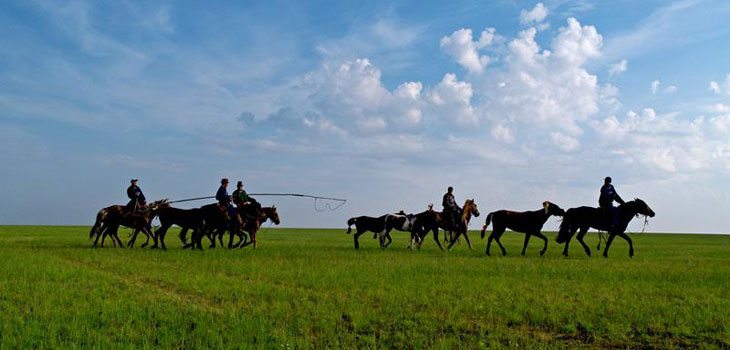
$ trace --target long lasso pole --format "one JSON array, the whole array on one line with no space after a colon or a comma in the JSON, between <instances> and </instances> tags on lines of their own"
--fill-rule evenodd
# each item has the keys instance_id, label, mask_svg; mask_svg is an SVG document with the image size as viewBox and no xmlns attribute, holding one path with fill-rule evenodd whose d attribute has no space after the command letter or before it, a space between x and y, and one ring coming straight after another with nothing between
<instances>
[{"instance_id":1,"label":"long lasso pole","mask_svg":"<svg viewBox=\"0 0 730 350\"><path fill-rule=\"evenodd\" d=\"M310 195L306 194L292 193L251 193L250 196L287 196L307 198L313 198L315 201L315 211L322 211L317 206L317 200L337 201L342 203L332 208L329 203L325 203L326 207L333 211L336 210L342 206L347 203L347 199L328 197ZM171 201L168 203L177 203L200 200L209 199L214 199L216 196L205 196L203 197L198 197Z\"/></svg>"}]
</instances>

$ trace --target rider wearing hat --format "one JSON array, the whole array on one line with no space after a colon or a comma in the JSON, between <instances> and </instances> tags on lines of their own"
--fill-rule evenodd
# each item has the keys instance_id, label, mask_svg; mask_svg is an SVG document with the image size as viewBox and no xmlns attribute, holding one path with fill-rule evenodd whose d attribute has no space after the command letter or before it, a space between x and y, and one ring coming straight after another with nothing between
<instances>
[{"instance_id":1,"label":"rider wearing hat","mask_svg":"<svg viewBox=\"0 0 730 350\"><path fill-rule=\"evenodd\" d=\"M443 211L446 215L450 222L453 228L457 227L458 222L457 218L461 211L461 209L456 203L455 198L453 194L453 187L449 186L446 194L444 194L442 201Z\"/></svg>"},{"instance_id":2,"label":"rider wearing hat","mask_svg":"<svg viewBox=\"0 0 730 350\"><path fill-rule=\"evenodd\" d=\"M241 214L243 216L244 214L254 216L258 216L262 213L261 210L261 205L253 198L249 196L246 192L242 181L237 181L237 189L233 192L232 197L233 202L235 203Z\"/></svg>"},{"instance_id":3,"label":"rider wearing hat","mask_svg":"<svg viewBox=\"0 0 730 350\"><path fill-rule=\"evenodd\" d=\"M613 205L613 200L620 204L624 204L625 202L618 194L612 185L612 181L611 177L606 177L604 180L604 185L600 188L599 207L605 211L611 214L611 220L612 226L618 225L617 209Z\"/></svg>"},{"instance_id":4,"label":"rider wearing hat","mask_svg":"<svg viewBox=\"0 0 730 350\"><path fill-rule=\"evenodd\" d=\"M137 185L138 179L134 178L130 180L131 184L127 189L127 195L130 200L125 207L131 211L135 211L140 208L146 206L146 200L141 190Z\"/></svg>"}]
</instances>

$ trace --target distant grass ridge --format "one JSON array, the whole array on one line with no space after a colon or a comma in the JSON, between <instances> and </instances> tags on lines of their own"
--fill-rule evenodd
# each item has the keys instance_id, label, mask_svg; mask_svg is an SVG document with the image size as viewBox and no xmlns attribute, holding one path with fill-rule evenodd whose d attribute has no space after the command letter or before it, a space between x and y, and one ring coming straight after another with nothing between
<instances>
[{"instance_id":1,"label":"distant grass ridge","mask_svg":"<svg viewBox=\"0 0 730 350\"><path fill-rule=\"evenodd\" d=\"M369 348L578 348L730 348L730 235L633 234L637 257L629 260L626 242L615 240L608 258L587 258L577 243L566 260L552 233L545 258L537 256L543 242L533 239L524 258L519 255L524 235L508 232L502 237L509 256L484 257L485 240L475 239L475 250L468 250L464 241L449 251L439 251L429 235L420 251L408 251L408 235L394 231L394 243L383 251L369 235L361 236L362 250L354 251L352 237L343 229L267 229L259 235L260 249L183 251L174 229L167 236L168 250L91 248L87 227L0 226L0 349L115 348L129 349L250 348L272 349ZM595 253L597 236L590 233L585 240ZM120 236L126 243L128 231L120 231Z\"/></svg>"}]
</instances>

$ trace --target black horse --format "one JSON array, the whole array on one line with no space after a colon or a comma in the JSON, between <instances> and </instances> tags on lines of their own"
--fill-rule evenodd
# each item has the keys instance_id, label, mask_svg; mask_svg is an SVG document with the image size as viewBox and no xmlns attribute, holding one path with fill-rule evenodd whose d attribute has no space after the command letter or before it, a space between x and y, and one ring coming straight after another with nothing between
<instances>
[{"instance_id":1,"label":"black horse","mask_svg":"<svg viewBox=\"0 0 730 350\"><path fill-rule=\"evenodd\" d=\"M186 242L186 235L188 230L192 230L192 235L195 236L197 231L202 230L205 223L202 210L198 208L194 209L181 209L170 207L168 203L161 207L158 215L161 226L154 232L156 239L152 248L156 248L159 242L163 250L166 250L166 246L164 241L166 233L172 225L177 225L181 227L181 231L179 235L180 239L185 246Z\"/></svg>"},{"instance_id":2,"label":"black horse","mask_svg":"<svg viewBox=\"0 0 730 350\"><path fill-rule=\"evenodd\" d=\"M542 227L551 215L563 216L566 212L558 206L546 200L543 204L543 209L525 212L518 212L506 210L502 210L489 213L481 232L481 238L484 239L486 229L489 225L491 220L493 224L493 230L489 237L486 248L486 255L490 256L490 247L493 239L498 243L504 257L506 251L500 241L500 238L507 228L517 232L522 232L526 234L521 255L525 256L525 251L531 236L535 236L543 240L544 244L543 248L540 252L541 257L546 252L548 240L541 232Z\"/></svg>"},{"instance_id":3,"label":"black horse","mask_svg":"<svg viewBox=\"0 0 730 350\"><path fill-rule=\"evenodd\" d=\"M204 224L201 229L193 232L191 242L185 244L183 248L195 247L202 250L202 237L207 236L211 243L209 248L215 248L215 237L223 234L227 230L232 229L237 235L240 229L237 225L231 225L231 221L226 213L226 209L221 207L218 203L205 205L199 208Z\"/></svg>"},{"instance_id":4,"label":"black horse","mask_svg":"<svg viewBox=\"0 0 730 350\"><path fill-rule=\"evenodd\" d=\"M603 256L607 257L608 251L615 237L618 236L626 240L629 245L629 256L633 258L634 252L632 240L625 232L628 225L633 218L639 215L644 215L650 217L654 217L655 213L645 202L640 199L635 199L619 206L617 209L618 221L617 225L612 225L612 221L611 214L599 208L588 207L584 206L567 210L564 216L556 241L559 243L566 243L562 254L568 257L568 252L570 240L577 230L580 230L576 238L583 247L587 255L591 257L591 252L589 248L582 239L590 228L608 232L609 236L604 249Z\"/></svg>"}]
</instances>

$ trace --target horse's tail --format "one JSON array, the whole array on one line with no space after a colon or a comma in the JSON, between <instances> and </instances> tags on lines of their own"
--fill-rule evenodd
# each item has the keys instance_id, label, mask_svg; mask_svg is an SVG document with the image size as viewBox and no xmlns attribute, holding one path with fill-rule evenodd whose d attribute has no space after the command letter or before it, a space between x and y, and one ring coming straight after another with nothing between
<instances>
[{"instance_id":1,"label":"horse's tail","mask_svg":"<svg viewBox=\"0 0 730 350\"><path fill-rule=\"evenodd\" d=\"M351 232L351 227L352 225L356 225L356 218L352 217L354 218L350 218L347 223L348 223L348 230L345 232L348 234L352 233Z\"/></svg>"},{"instance_id":2,"label":"horse's tail","mask_svg":"<svg viewBox=\"0 0 730 350\"><path fill-rule=\"evenodd\" d=\"M101 209L97 214L95 223L92 227L90 231L90 234L89 239L91 239L97 234L106 215L106 213L105 209Z\"/></svg>"},{"instance_id":3,"label":"horse's tail","mask_svg":"<svg viewBox=\"0 0 730 350\"><path fill-rule=\"evenodd\" d=\"M492 212L487 215L485 223L482 228L481 233L481 238L484 239L486 230L489 225L490 225L492 217L494 213L495 212Z\"/></svg>"},{"instance_id":4,"label":"horse's tail","mask_svg":"<svg viewBox=\"0 0 730 350\"><path fill-rule=\"evenodd\" d=\"M572 231L571 224L571 219L572 213L570 211L566 211L562 219L557 237L556 238L556 242L560 243L564 243L570 240L571 232Z\"/></svg>"}]
</instances>

